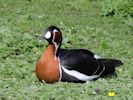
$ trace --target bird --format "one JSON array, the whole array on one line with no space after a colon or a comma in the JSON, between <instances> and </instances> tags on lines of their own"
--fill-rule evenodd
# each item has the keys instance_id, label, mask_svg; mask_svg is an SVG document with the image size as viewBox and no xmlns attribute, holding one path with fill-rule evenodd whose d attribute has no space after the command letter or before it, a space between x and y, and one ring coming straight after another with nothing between
<instances>
[{"instance_id":1,"label":"bird","mask_svg":"<svg viewBox=\"0 0 133 100\"><path fill-rule=\"evenodd\" d=\"M85 82L98 79L98 78L103 77L107 75L111 74L115 72L115 68L121 65L123 65L122 61L121 61L117 59L107 58L103 58L86 49L63 49L61 48L62 40L62 33L58 27L54 26L49 26L44 32L42 36L39 38L42 39L47 40L48 42L47 48L44 51L39 59L36 64L35 71L35 73L39 81L44 82L44 81L48 83L53 83L61 81L64 82L85 83L83 82Z\"/></svg>"}]
</instances>

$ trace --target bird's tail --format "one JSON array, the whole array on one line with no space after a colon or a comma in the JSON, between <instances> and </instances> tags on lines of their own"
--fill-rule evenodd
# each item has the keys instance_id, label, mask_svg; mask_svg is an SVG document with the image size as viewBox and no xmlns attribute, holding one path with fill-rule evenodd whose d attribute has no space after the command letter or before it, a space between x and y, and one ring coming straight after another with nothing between
<instances>
[{"instance_id":1,"label":"bird's tail","mask_svg":"<svg viewBox=\"0 0 133 100\"><path fill-rule=\"evenodd\" d=\"M101 76L102 76L113 73L115 72L115 68L121 65L123 65L123 64L120 60L112 59L105 58L103 59L98 59L103 66L105 66L105 70Z\"/></svg>"},{"instance_id":2,"label":"bird's tail","mask_svg":"<svg viewBox=\"0 0 133 100\"><path fill-rule=\"evenodd\" d=\"M116 67L121 66L119 65L123 65L122 61L114 59L109 59L105 58L103 59L98 59L102 64L106 66L110 66L111 68L111 66L115 68Z\"/></svg>"}]
</instances>

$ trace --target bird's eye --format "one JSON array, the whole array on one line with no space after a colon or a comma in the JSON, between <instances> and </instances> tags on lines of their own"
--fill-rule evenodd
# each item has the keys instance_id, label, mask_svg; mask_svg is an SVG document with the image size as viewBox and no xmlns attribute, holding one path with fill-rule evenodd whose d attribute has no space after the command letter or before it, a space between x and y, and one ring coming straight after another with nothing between
<instances>
[{"instance_id":1,"label":"bird's eye","mask_svg":"<svg viewBox=\"0 0 133 100\"><path fill-rule=\"evenodd\" d=\"M45 34L45 38L48 39L51 37L51 32L49 31Z\"/></svg>"}]
</instances>

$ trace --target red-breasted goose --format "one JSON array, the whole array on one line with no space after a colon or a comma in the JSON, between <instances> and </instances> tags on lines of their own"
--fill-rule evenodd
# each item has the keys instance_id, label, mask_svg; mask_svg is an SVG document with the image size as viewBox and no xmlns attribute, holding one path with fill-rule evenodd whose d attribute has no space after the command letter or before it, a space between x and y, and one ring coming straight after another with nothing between
<instances>
[{"instance_id":1,"label":"red-breasted goose","mask_svg":"<svg viewBox=\"0 0 133 100\"><path fill-rule=\"evenodd\" d=\"M48 46L42 54L40 58L37 62L35 71L36 73L37 78L41 81L45 81L49 83L52 83L60 81L75 82L84 82L96 79L112 73L115 72L115 67L122 65L122 62L119 60L114 59L102 58L96 55L90 51L89 50L81 49L61 49L62 38L62 34L60 30L60 29L55 26L51 26L47 28L45 32L41 38L47 40L49 44L48 45Z\"/></svg>"}]
</instances>

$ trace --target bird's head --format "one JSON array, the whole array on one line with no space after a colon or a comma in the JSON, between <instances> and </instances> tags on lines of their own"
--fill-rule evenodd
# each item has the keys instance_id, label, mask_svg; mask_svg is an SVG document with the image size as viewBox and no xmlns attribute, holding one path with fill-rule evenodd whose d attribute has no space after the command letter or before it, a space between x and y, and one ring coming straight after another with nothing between
<instances>
[{"instance_id":1,"label":"bird's head","mask_svg":"<svg viewBox=\"0 0 133 100\"><path fill-rule=\"evenodd\" d=\"M55 26L49 26L45 31L43 35L42 34L41 39L46 39L47 40L49 44L53 44L59 47L61 45L62 41L62 34L60 30L60 29Z\"/></svg>"}]
</instances>

